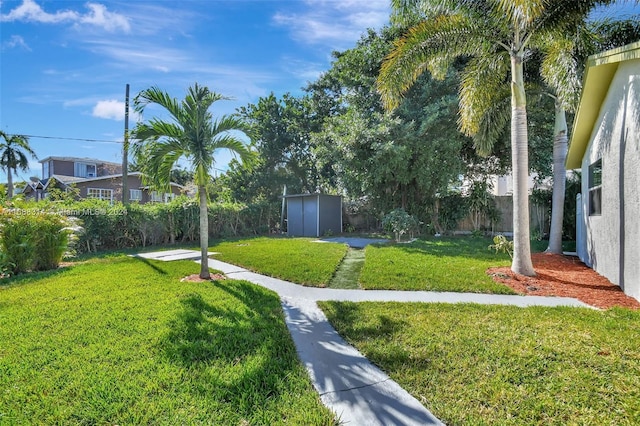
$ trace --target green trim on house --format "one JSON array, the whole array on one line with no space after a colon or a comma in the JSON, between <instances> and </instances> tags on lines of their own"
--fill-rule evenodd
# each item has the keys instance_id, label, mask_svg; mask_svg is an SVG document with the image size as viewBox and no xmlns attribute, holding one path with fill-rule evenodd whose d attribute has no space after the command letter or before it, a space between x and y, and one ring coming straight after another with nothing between
<instances>
[{"instance_id":1,"label":"green trim on house","mask_svg":"<svg viewBox=\"0 0 640 426\"><path fill-rule=\"evenodd\" d=\"M581 167L583 157L589 144L594 126L597 121L601 108L620 63L630 60L640 59L640 41L622 47L606 51L589 57L587 63L580 103L574 124L566 162L567 169L576 169Z\"/></svg>"}]
</instances>

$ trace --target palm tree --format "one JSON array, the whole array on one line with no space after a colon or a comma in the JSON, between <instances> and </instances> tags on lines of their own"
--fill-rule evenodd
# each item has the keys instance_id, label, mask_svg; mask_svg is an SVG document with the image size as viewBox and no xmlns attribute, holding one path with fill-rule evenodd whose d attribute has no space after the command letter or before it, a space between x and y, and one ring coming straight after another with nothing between
<instances>
[{"instance_id":1,"label":"palm tree","mask_svg":"<svg viewBox=\"0 0 640 426\"><path fill-rule=\"evenodd\" d=\"M37 160L36 154L29 145L28 137L21 135L9 135L0 130L0 138L4 141L0 143L0 167L6 171L7 175L7 200L13 198L13 172L17 173L18 169L26 172L28 169L28 155Z\"/></svg>"},{"instance_id":2,"label":"palm tree","mask_svg":"<svg viewBox=\"0 0 640 426\"><path fill-rule=\"evenodd\" d=\"M166 188L170 182L171 171L178 160L183 157L190 162L198 192L200 211L200 235L201 263L200 278L209 280L210 276L207 262L208 252L208 214L206 184L211 180L210 173L215 163L214 153L220 149L227 149L239 155L244 162L253 156L241 137L245 124L234 116L222 116L214 121L210 108L216 102L227 98L197 84L188 89L186 97L180 102L155 86L141 92L134 99L135 109L141 114L150 103L161 106L169 113L170 121L153 118L147 122L138 124L131 135L136 141L133 147L134 154L146 180L159 188Z\"/></svg>"},{"instance_id":3,"label":"palm tree","mask_svg":"<svg viewBox=\"0 0 640 426\"><path fill-rule=\"evenodd\" d=\"M479 132L478 114L465 114L465 111L483 111L493 104L505 80L510 81L511 109L511 136L514 216L514 253L511 269L517 273L531 276L536 275L531 261L529 218L528 183L528 143L526 97L523 65L531 48L536 46L544 36L553 32L560 33L585 20L588 14L596 4L610 3L614 0L393 0L394 18L400 23L406 20L411 23L417 16L423 18L408 30L385 60L378 81L378 87L386 107L391 109L397 106L402 96L422 72L428 70L438 76L459 57L469 58L462 74L460 129L470 136ZM479 146L478 150L486 152L488 147Z\"/></svg>"}]
</instances>

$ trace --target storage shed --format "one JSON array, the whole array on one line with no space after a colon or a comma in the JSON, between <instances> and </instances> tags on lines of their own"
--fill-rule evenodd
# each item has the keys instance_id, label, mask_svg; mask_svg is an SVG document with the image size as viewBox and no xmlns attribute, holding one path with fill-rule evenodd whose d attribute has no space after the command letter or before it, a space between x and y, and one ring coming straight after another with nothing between
<instances>
[{"instance_id":1,"label":"storage shed","mask_svg":"<svg viewBox=\"0 0 640 426\"><path fill-rule=\"evenodd\" d=\"M296 194L296 195L285 195L287 218L287 235L294 236L319 237L328 233L342 233L342 200L340 196L321 194Z\"/></svg>"}]
</instances>

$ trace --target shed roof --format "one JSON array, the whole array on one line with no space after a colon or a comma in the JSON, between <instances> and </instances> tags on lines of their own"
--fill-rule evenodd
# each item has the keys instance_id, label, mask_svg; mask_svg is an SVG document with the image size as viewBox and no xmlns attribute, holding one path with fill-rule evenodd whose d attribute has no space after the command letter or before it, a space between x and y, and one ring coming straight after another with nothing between
<instances>
[{"instance_id":1,"label":"shed roof","mask_svg":"<svg viewBox=\"0 0 640 426\"><path fill-rule=\"evenodd\" d=\"M602 105L608 92L611 83L621 63L630 60L640 59L640 41L628 45L593 55L588 58L579 108L575 120L570 144L566 162L567 169L581 168L582 159L587 148Z\"/></svg>"},{"instance_id":2,"label":"shed roof","mask_svg":"<svg viewBox=\"0 0 640 426\"><path fill-rule=\"evenodd\" d=\"M283 198L293 198L308 197L315 196L334 197L342 197L338 195L327 194L321 193L304 193L302 194L296 194L284 195Z\"/></svg>"}]
</instances>

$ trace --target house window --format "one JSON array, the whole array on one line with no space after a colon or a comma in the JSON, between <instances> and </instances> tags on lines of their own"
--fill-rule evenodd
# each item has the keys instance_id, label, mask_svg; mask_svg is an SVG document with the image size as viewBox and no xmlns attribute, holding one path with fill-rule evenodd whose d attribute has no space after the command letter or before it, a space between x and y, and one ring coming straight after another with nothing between
<instances>
[{"instance_id":1,"label":"house window","mask_svg":"<svg viewBox=\"0 0 640 426\"><path fill-rule=\"evenodd\" d=\"M76 162L74 165L74 177L92 178L97 176L96 164Z\"/></svg>"},{"instance_id":2,"label":"house window","mask_svg":"<svg viewBox=\"0 0 640 426\"><path fill-rule=\"evenodd\" d=\"M163 195L156 191L152 191L151 194L151 202L163 202Z\"/></svg>"},{"instance_id":3,"label":"house window","mask_svg":"<svg viewBox=\"0 0 640 426\"><path fill-rule=\"evenodd\" d=\"M138 201L138 202L142 201L142 190L136 189L130 189L130 194L129 199L132 201Z\"/></svg>"},{"instance_id":4,"label":"house window","mask_svg":"<svg viewBox=\"0 0 640 426\"><path fill-rule=\"evenodd\" d=\"M112 201L113 199L113 190L111 189L90 188L87 190L87 194L88 198L96 198L101 200L105 200Z\"/></svg>"},{"instance_id":5,"label":"house window","mask_svg":"<svg viewBox=\"0 0 640 426\"><path fill-rule=\"evenodd\" d=\"M51 162L47 161L43 163L43 179L46 179L50 177L51 175L50 163Z\"/></svg>"},{"instance_id":6,"label":"house window","mask_svg":"<svg viewBox=\"0 0 640 426\"><path fill-rule=\"evenodd\" d=\"M165 193L164 196L164 202L167 203L168 203L174 199L175 195L176 194L170 193Z\"/></svg>"},{"instance_id":7,"label":"house window","mask_svg":"<svg viewBox=\"0 0 640 426\"><path fill-rule=\"evenodd\" d=\"M602 160L600 159L589 166L589 175L588 179L589 189L589 216L597 215L601 215L602 193Z\"/></svg>"}]
</instances>

